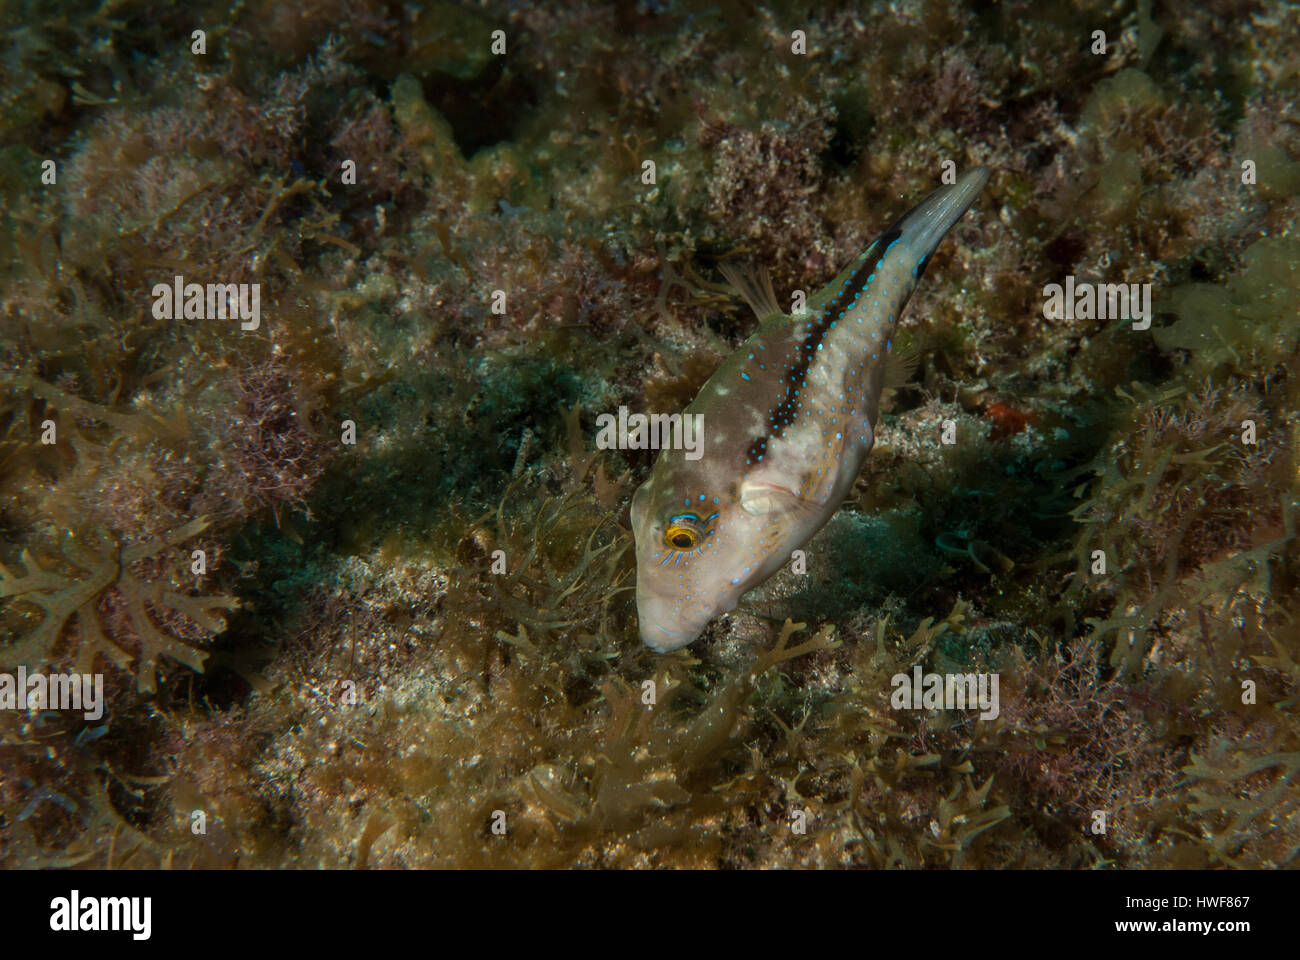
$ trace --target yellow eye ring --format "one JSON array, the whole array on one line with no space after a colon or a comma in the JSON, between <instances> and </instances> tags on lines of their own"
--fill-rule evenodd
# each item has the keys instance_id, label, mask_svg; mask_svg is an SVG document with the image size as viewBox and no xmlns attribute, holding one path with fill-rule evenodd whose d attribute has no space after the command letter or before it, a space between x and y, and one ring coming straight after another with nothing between
<instances>
[{"instance_id":1,"label":"yellow eye ring","mask_svg":"<svg viewBox=\"0 0 1300 960\"><path fill-rule=\"evenodd\" d=\"M702 520L693 513L681 514L670 517L663 535L663 543L670 551L681 552L695 551L712 532L709 528L712 521L718 516L717 512Z\"/></svg>"},{"instance_id":2,"label":"yellow eye ring","mask_svg":"<svg viewBox=\"0 0 1300 960\"><path fill-rule=\"evenodd\" d=\"M664 532L663 541L665 546L671 549L685 551L693 550L698 544L701 538L701 532L695 522L685 517L678 517L672 519Z\"/></svg>"}]
</instances>

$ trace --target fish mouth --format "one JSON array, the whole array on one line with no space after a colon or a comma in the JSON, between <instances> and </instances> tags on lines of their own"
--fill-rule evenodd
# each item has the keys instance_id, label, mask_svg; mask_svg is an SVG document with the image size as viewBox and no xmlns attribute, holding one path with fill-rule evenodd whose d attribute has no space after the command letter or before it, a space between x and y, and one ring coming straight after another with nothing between
<instances>
[{"instance_id":1,"label":"fish mouth","mask_svg":"<svg viewBox=\"0 0 1300 960\"><path fill-rule=\"evenodd\" d=\"M658 653L666 653L676 650L689 644L699 636L701 630L685 631L672 630L652 619L642 617L640 632L643 643L648 647Z\"/></svg>"}]
</instances>

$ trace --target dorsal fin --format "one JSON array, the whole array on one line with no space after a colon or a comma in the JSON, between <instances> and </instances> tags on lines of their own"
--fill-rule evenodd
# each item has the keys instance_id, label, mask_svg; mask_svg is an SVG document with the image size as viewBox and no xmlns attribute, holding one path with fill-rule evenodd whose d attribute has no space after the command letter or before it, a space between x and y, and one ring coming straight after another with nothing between
<instances>
[{"instance_id":1,"label":"dorsal fin","mask_svg":"<svg viewBox=\"0 0 1300 960\"><path fill-rule=\"evenodd\" d=\"M783 312L777 302L769 272L765 266L755 267L749 263L729 262L720 262L718 266L727 281L746 301L760 322L769 320L774 316L782 316Z\"/></svg>"}]
</instances>

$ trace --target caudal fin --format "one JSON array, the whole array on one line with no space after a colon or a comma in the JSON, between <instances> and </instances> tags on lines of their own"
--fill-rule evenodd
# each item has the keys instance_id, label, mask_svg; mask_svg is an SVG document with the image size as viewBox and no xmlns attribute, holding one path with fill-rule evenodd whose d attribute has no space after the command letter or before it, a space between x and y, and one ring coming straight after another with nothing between
<instances>
[{"instance_id":1,"label":"caudal fin","mask_svg":"<svg viewBox=\"0 0 1300 960\"><path fill-rule=\"evenodd\" d=\"M897 232L898 243L905 246L909 254L919 262L917 276L922 273L931 255L947 232L964 214L978 197L989 179L990 172L986 166L976 166L962 173L954 184L942 186L934 191L899 219L887 233Z\"/></svg>"}]
</instances>

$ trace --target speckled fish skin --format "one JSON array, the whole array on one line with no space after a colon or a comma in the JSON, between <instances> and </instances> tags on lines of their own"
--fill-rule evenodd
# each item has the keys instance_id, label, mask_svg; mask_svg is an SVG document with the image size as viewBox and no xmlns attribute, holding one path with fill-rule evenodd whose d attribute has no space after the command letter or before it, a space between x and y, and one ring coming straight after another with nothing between
<instances>
[{"instance_id":1,"label":"speckled fish skin","mask_svg":"<svg viewBox=\"0 0 1300 960\"><path fill-rule=\"evenodd\" d=\"M763 320L755 333L721 365L684 412L703 415L703 456L690 461L681 450L663 450L650 475L632 497L631 518L636 544L637 600L642 642L664 653L691 644L716 615L734 609L743 594L767 579L828 521L852 486L872 446L888 352L902 310L944 235L975 201L989 178L987 168L975 167L929 195L881 235L854 263L809 301L805 315L794 317L777 313Z\"/></svg>"}]
</instances>

